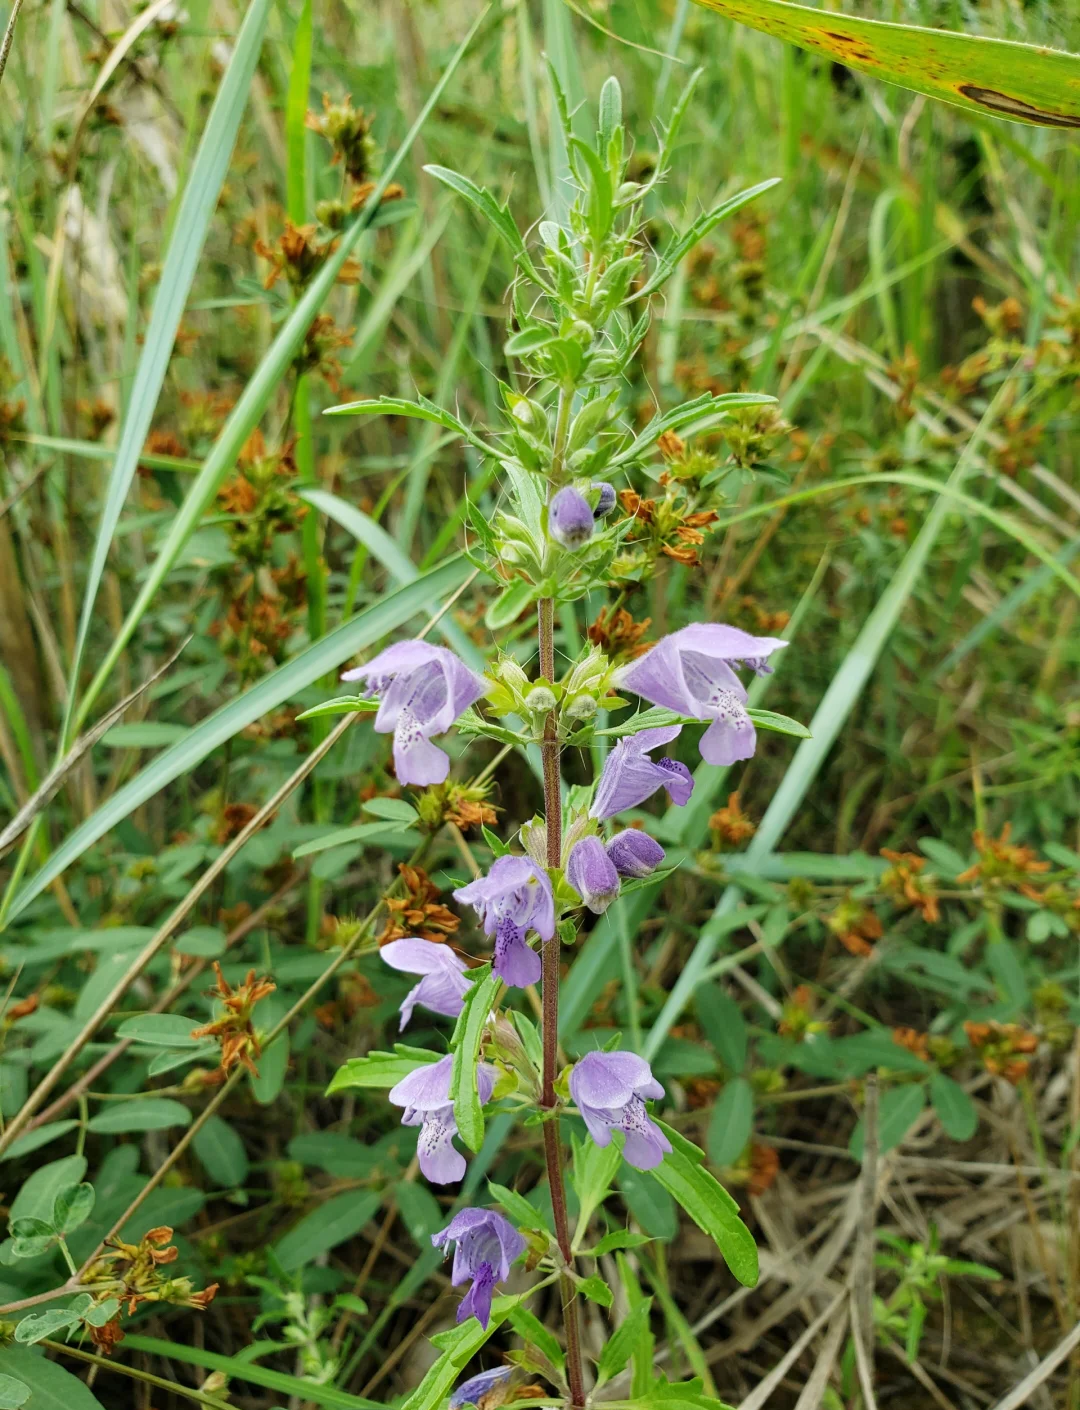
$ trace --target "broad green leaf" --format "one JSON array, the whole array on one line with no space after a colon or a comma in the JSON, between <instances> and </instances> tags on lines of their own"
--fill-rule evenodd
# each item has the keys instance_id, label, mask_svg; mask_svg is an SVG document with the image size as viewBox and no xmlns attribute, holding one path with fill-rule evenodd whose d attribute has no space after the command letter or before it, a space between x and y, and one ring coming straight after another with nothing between
<instances>
[{"instance_id":1,"label":"broad green leaf","mask_svg":"<svg viewBox=\"0 0 1080 1410\"><path fill-rule=\"evenodd\" d=\"M362 810L374 816L407 825L415 824L420 817L412 804L400 798L375 797L361 803Z\"/></svg>"},{"instance_id":2,"label":"broad green leaf","mask_svg":"<svg viewBox=\"0 0 1080 1410\"><path fill-rule=\"evenodd\" d=\"M498 631L514 622L534 602L535 590L531 584L520 578L515 578L505 587L489 606L485 614L485 626L491 631Z\"/></svg>"},{"instance_id":3,"label":"broad green leaf","mask_svg":"<svg viewBox=\"0 0 1080 1410\"><path fill-rule=\"evenodd\" d=\"M362 1057L347 1060L337 1071L327 1089L327 1095L353 1088L363 1087L386 1088L392 1087L423 1063L437 1061L437 1054L425 1050L409 1048L399 1043L393 1053L374 1051Z\"/></svg>"},{"instance_id":4,"label":"broad green leaf","mask_svg":"<svg viewBox=\"0 0 1080 1410\"><path fill-rule=\"evenodd\" d=\"M702 1153L681 1135L662 1122L658 1122L674 1148L649 1175L668 1191L697 1224L716 1244L734 1276L746 1286L754 1286L758 1278L758 1254L753 1237L740 1218L737 1203L702 1164Z\"/></svg>"},{"instance_id":5,"label":"broad green leaf","mask_svg":"<svg viewBox=\"0 0 1080 1410\"><path fill-rule=\"evenodd\" d=\"M753 1130L753 1092L749 1082L744 1077L737 1077L727 1083L716 1100L708 1124L707 1143L710 1159L717 1165L726 1166L735 1162L745 1149Z\"/></svg>"},{"instance_id":6,"label":"broad green leaf","mask_svg":"<svg viewBox=\"0 0 1080 1410\"><path fill-rule=\"evenodd\" d=\"M314 1209L280 1239L272 1250L286 1272L292 1272L355 1236L373 1219L382 1205L382 1197L379 1191L352 1190L331 1199Z\"/></svg>"},{"instance_id":7,"label":"broad green leaf","mask_svg":"<svg viewBox=\"0 0 1080 1410\"><path fill-rule=\"evenodd\" d=\"M371 1147L342 1132L327 1131L305 1133L292 1139L287 1148L290 1159L319 1168L333 1176L341 1178L356 1178L373 1170L378 1162L378 1155L373 1155Z\"/></svg>"},{"instance_id":8,"label":"broad green leaf","mask_svg":"<svg viewBox=\"0 0 1080 1410\"><path fill-rule=\"evenodd\" d=\"M83 1156L73 1155L50 1163L37 1169L24 1183L12 1203L9 1214L11 1220L28 1217L46 1220L51 1219L55 1199L60 1190L83 1179L87 1168L87 1161Z\"/></svg>"},{"instance_id":9,"label":"broad green leaf","mask_svg":"<svg viewBox=\"0 0 1080 1410\"><path fill-rule=\"evenodd\" d=\"M30 1388L32 1398L26 1402L30 1410L102 1410L101 1404L80 1378L41 1354L22 1347L8 1346L0 1349L0 1376L12 1378Z\"/></svg>"},{"instance_id":10,"label":"broad green leaf","mask_svg":"<svg viewBox=\"0 0 1080 1410\"><path fill-rule=\"evenodd\" d=\"M191 1123L192 1114L189 1108L170 1098L147 1097L111 1103L88 1123L88 1129L97 1134L115 1134L161 1130L179 1126L186 1127Z\"/></svg>"},{"instance_id":11,"label":"broad green leaf","mask_svg":"<svg viewBox=\"0 0 1080 1410\"><path fill-rule=\"evenodd\" d=\"M231 1357L186 1344L128 1333L125 1338L125 1348L160 1358L165 1358L223 1373L230 1378L277 1392L285 1396L295 1396L300 1403L309 1403L332 1410L386 1410L384 1405L346 1392L334 1387L263 1367L239 1355ZM57 1406L55 1410L82 1410L82 1406Z\"/></svg>"},{"instance_id":12,"label":"broad green leaf","mask_svg":"<svg viewBox=\"0 0 1080 1410\"><path fill-rule=\"evenodd\" d=\"M209 226L217 206L256 67L270 8L270 0L252 0L234 44L227 68L202 131L199 146L177 210L137 368L126 399L127 410L113 464L85 588L74 657L68 679L77 680L106 563L152 421ZM77 699L74 688L69 694L64 733L69 739Z\"/></svg>"},{"instance_id":13,"label":"broad green leaf","mask_svg":"<svg viewBox=\"0 0 1080 1410\"><path fill-rule=\"evenodd\" d=\"M503 982L485 966L472 972L472 985L464 997L464 1006L457 1020L452 1041L453 1059L450 1092L457 1128L462 1140L471 1151L478 1152L483 1144L484 1130L484 1117L477 1085L477 1071L484 1028Z\"/></svg>"},{"instance_id":14,"label":"broad green leaf","mask_svg":"<svg viewBox=\"0 0 1080 1410\"><path fill-rule=\"evenodd\" d=\"M245 728L342 665L347 659L399 628L437 599L459 587L473 569L464 557L455 557L382 600L331 632L187 732L185 738L155 757L149 765L122 787L64 840L45 864L18 892L9 911L9 920L21 913L57 876L147 800L177 778L191 773L208 754Z\"/></svg>"},{"instance_id":15,"label":"broad green leaf","mask_svg":"<svg viewBox=\"0 0 1080 1410\"><path fill-rule=\"evenodd\" d=\"M6 1374L0 1374L0 1410L18 1410L25 1405L31 1394L31 1387L24 1382Z\"/></svg>"},{"instance_id":16,"label":"broad green leaf","mask_svg":"<svg viewBox=\"0 0 1080 1410\"><path fill-rule=\"evenodd\" d=\"M4 1153L0 1159L7 1160L19 1158L34 1151L78 1127L79 1123L77 1119L67 1119L43 1125L16 1140Z\"/></svg>"},{"instance_id":17,"label":"broad green leaf","mask_svg":"<svg viewBox=\"0 0 1080 1410\"><path fill-rule=\"evenodd\" d=\"M974 1102L962 1086L952 1078L941 1072L935 1072L930 1081L929 1087L931 1102L947 1134L954 1140L967 1142L974 1134L978 1125L978 1115Z\"/></svg>"},{"instance_id":18,"label":"broad green leaf","mask_svg":"<svg viewBox=\"0 0 1080 1410\"><path fill-rule=\"evenodd\" d=\"M47 1337L54 1337L58 1332L68 1330L77 1326L81 1320L81 1314L91 1303L90 1296L83 1294L70 1308L55 1308L21 1318L15 1329L15 1341L23 1345L32 1345Z\"/></svg>"},{"instance_id":19,"label":"broad green leaf","mask_svg":"<svg viewBox=\"0 0 1080 1410\"><path fill-rule=\"evenodd\" d=\"M192 1144L196 1155L213 1183L224 1189L232 1189L243 1185L249 1173L249 1162L244 1142L233 1127L220 1116L212 1115L194 1135Z\"/></svg>"},{"instance_id":20,"label":"broad green leaf","mask_svg":"<svg viewBox=\"0 0 1080 1410\"><path fill-rule=\"evenodd\" d=\"M722 15L802 47L825 54L835 61L883 80L978 113L1038 125L1071 128L1080 127L1080 55L993 38L879 21L793 4L786 0L697 0Z\"/></svg>"},{"instance_id":21,"label":"broad green leaf","mask_svg":"<svg viewBox=\"0 0 1080 1410\"><path fill-rule=\"evenodd\" d=\"M288 1071L290 1048L290 1035L287 1028L265 1047L256 1063L257 1073L248 1075L252 1093L259 1105L270 1106L277 1098L283 1089ZM270 996L261 1003L259 1013L259 1027L264 1035L275 1027L286 1015L288 1008L287 1000L279 993Z\"/></svg>"},{"instance_id":22,"label":"broad green leaf","mask_svg":"<svg viewBox=\"0 0 1080 1410\"><path fill-rule=\"evenodd\" d=\"M922 1082L891 1088L883 1092L880 1099L878 1112L879 1154L884 1154L900 1145L909 1130L925 1108L927 1098L926 1087ZM865 1133L864 1122L860 1119L853 1131L849 1144L849 1151L855 1159L861 1160L864 1152Z\"/></svg>"},{"instance_id":23,"label":"broad green leaf","mask_svg":"<svg viewBox=\"0 0 1080 1410\"><path fill-rule=\"evenodd\" d=\"M150 1046L170 1048L188 1048L201 1046L205 1040L191 1037L192 1030L198 1026L197 1020L171 1014L144 1014L124 1021L117 1027L117 1036Z\"/></svg>"},{"instance_id":24,"label":"broad green leaf","mask_svg":"<svg viewBox=\"0 0 1080 1410\"><path fill-rule=\"evenodd\" d=\"M61 1234L68 1235L83 1224L92 1211L95 1203L95 1191L91 1184L85 1182L68 1186L59 1191L54 1201L52 1220L53 1227Z\"/></svg>"}]
</instances>

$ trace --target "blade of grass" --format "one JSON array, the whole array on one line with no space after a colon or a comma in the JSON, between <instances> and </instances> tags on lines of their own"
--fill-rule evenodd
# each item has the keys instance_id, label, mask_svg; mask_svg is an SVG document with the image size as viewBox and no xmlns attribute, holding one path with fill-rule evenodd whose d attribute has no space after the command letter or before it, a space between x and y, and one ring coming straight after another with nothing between
<instances>
[{"instance_id":1,"label":"blade of grass","mask_svg":"<svg viewBox=\"0 0 1080 1410\"><path fill-rule=\"evenodd\" d=\"M224 1373L230 1378L295 1397L299 1403L317 1405L332 1410L385 1410L380 1403L358 1397L332 1386L319 1384L264 1367L240 1357L230 1357L184 1344L136 1334L125 1334L125 1345L132 1350Z\"/></svg>"},{"instance_id":2,"label":"blade of grass","mask_svg":"<svg viewBox=\"0 0 1080 1410\"><path fill-rule=\"evenodd\" d=\"M357 652L368 647L428 608L428 603L456 589L474 569L460 556L438 567L335 629L237 698L227 703L160 754L64 839L43 868L34 875L15 896L1 921L9 922L22 912L47 885L142 803L178 777L190 772L211 752L247 726L332 671Z\"/></svg>"},{"instance_id":3,"label":"blade of grass","mask_svg":"<svg viewBox=\"0 0 1080 1410\"><path fill-rule=\"evenodd\" d=\"M318 311L337 280L338 274L377 212L384 193L404 161L417 136L460 63L486 15L486 9L479 14L448 63L418 117L382 173L356 220L345 230L333 255L329 258L287 318L229 416L199 474L178 511L155 560L146 575L140 591L87 690L75 722L79 727L110 677L123 650L237 458L250 433L259 422Z\"/></svg>"},{"instance_id":4,"label":"blade of grass","mask_svg":"<svg viewBox=\"0 0 1080 1410\"><path fill-rule=\"evenodd\" d=\"M79 672L109 551L139 462L206 235L220 195L262 43L271 0L252 0L212 107L183 197L165 260L110 477L86 583L74 657L70 669L67 705L60 746L66 748L85 716L85 709L76 723Z\"/></svg>"},{"instance_id":5,"label":"blade of grass","mask_svg":"<svg viewBox=\"0 0 1080 1410\"><path fill-rule=\"evenodd\" d=\"M1067 128L1080 127L1080 55L1000 39L866 19L791 3L787 0L697 0L725 16L883 80L983 115L990 114L1025 123Z\"/></svg>"},{"instance_id":6,"label":"blade of grass","mask_svg":"<svg viewBox=\"0 0 1080 1410\"><path fill-rule=\"evenodd\" d=\"M920 531L883 594L868 617L816 710L810 726L812 738L801 743L745 854L750 867L772 853L804 799L880 657L902 611L920 578L953 502L968 500L957 489L972 468L979 447L1007 399L1009 382L1004 381L963 450L947 482L933 504ZM725 890L705 926L645 1042L643 1056L652 1059L696 989L712 959L727 916L741 903L742 889L732 883Z\"/></svg>"}]
</instances>

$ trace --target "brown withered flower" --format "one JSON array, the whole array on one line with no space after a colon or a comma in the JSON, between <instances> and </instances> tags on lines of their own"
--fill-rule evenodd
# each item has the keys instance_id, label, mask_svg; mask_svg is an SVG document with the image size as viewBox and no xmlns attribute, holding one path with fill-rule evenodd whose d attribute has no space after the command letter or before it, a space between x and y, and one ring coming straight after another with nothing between
<instances>
[{"instance_id":1,"label":"brown withered flower","mask_svg":"<svg viewBox=\"0 0 1080 1410\"><path fill-rule=\"evenodd\" d=\"M415 936L435 942L443 941L460 927L460 919L439 900L440 893L422 868L400 862L398 870L405 887L404 896L386 898L386 906L389 914L383 931L377 939L380 946L406 936Z\"/></svg>"},{"instance_id":2,"label":"brown withered flower","mask_svg":"<svg viewBox=\"0 0 1080 1410\"><path fill-rule=\"evenodd\" d=\"M219 963L215 960L213 966L217 980L216 988L212 992L224 1004L225 1012L218 1018L191 1031L191 1038L213 1037L220 1043L221 1061L216 1076L218 1082L224 1081L236 1064L242 1064L254 1077L259 1075L254 1059L261 1056L261 1045L253 1023L253 1012L257 1002L276 990L276 984L268 978L257 979L254 969L250 970L242 984L233 989L225 979Z\"/></svg>"},{"instance_id":3,"label":"brown withered flower","mask_svg":"<svg viewBox=\"0 0 1080 1410\"><path fill-rule=\"evenodd\" d=\"M651 624L651 617L639 622L635 621L631 613L625 608L619 608L608 618L608 610L605 606L599 612L593 624L589 626L587 634L590 642L604 651L613 662L628 662L643 654L649 649L650 643L641 641Z\"/></svg>"},{"instance_id":4,"label":"brown withered flower","mask_svg":"<svg viewBox=\"0 0 1080 1410\"><path fill-rule=\"evenodd\" d=\"M999 838L988 838L980 829L973 832L973 841L979 860L955 879L962 883L980 881L985 888L992 890L1018 890L1034 899L1039 899L1039 893L1029 878L1048 872L1051 863L1039 860L1034 850L1024 845L1010 843L1011 823L1005 822Z\"/></svg>"},{"instance_id":5,"label":"brown withered flower","mask_svg":"<svg viewBox=\"0 0 1080 1410\"><path fill-rule=\"evenodd\" d=\"M893 1042L925 1061L930 1061L929 1036L925 1033L909 1027L893 1027L892 1036Z\"/></svg>"},{"instance_id":6,"label":"brown withered flower","mask_svg":"<svg viewBox=\"0 0 1080 1410\"><path fill-rule=\"evenodd\" d=\"M817 1005L817 997L809 986L800 985L792 993L783 1005L778 1031L781 1036L791 1037L797 1041L802 1041L810 1035L828 1031L828 1023L812 1017Z\"/></svg>"},{"instance_id":7,"label":"brown withered flower","mask_svg":"<svg viewBox=\"0 0 1080 1410\"><path fill-rule=\"evenodd\" d=\"M634 522L627 536L628 542L644 544L654 557L659 552L687 566L697 566L700 561L696 549L704 540L703 528L717 521L718 515L712 510L690 511L672 486L663 500L644 498L633 490L623 489L618 496L626 513Z\"/></svg>"},{"instance_id":8,"label":"brown withered flower","mask_svg":"<svg viewBox=\"0 0 1080 1410\"><path fill-rule=\"evenodd\" d=\"M883 929L881 922L875 913L848 895L825 921L829 929L852 955L865 958L873 954L873 943L882 937Z\"/></svg>"},{"instance_id":9,"label":"brown withered flower","mask_svg":"<svg viewBox=\"0 0 1080 1410\"><path fill-rule=\"evenodd\" d=\"M343 166L348 177L354 182L364 183L370 180L375 153L375 144L371 134L374 117L353 106L351 96L347 94L336 102L324 91L322 114L308 111L305 120L306 126L324 138L333 150L333 162Z\"/></svg>"},{"instance_id":10,"label":"brown withered flower","mask_svg":"<svg viewBox=\"0 0 1080 1410\"><path fill-rule=\"evenodd\" d=\"M709 825L718 849L724 844L737 847L753 836L756 831L756 824L743 813L740 800L740 793L736 791L728 795L727 804L715 812L709 819Z\"/></svg>"},{"instance_id":11,"label":"brown withered flower","mask_svg":"<svg viewBox=\"0 0 1080 1410\"><path fill-rule=\"evenodd\" d=\"M963 1026L968 1039L988 1072L1001 1076L1013 1085L1017 1085L1027 1074L1030 1064L1029 1055L1036 1051L1038 1044L1036 1035L1015 1024L967 1021Z\"/></svg>"},{"instance_id":12,"label":"brown withered flower","mask_svg":"<svg viewBox=\"0 0 1080 1410\"><path fill-rule=\"evenodd\" d=\"M264 288L270 289L282 275L293 289L302 290L308 285L338 245L334 238L318 240L318 228L314 223L296 226L286 217L284 230L273 245L260 238L253 245L255 253L270 263L270 269L264 281ZM347 284L360 282L361 265L351 257L346 259L337 276L337 282Z\"/></svg>"},{"instance_id":13,"label":"brown withered flower","mask_svg":"<svg viewBox=\"0 0 1080 1410\"><path fill-rule=\"evenodd\" d=\"M920 910L924 920L930 923L936 922L940 915L933 877L922 874L927 859L917 854L897 852L890 849L881 849L881 855L891 862L892 866L885 871L879 881L879 889L898 906L907 906Z\"/></svg>"},{"instance_id":14,"label":"brown withered flower","mask_svg":"<svg viewBox=\"0 0 1080 1410\"><path fill-rule=\"evenodd\" d=\"M110 1286L109 1294L118 1298L127 1315L132 1315L141 1303L162 1302L204 1310L214 1298L219 1285L215 1284L197 1292L190 1278L168 1278L158 1271L178 1258L178 1249L170 1243L174 1233L171 1227L161 1226L148 1231L137 1244L127 1243L117 1235L109 1238L104 1249L85 1272L82 1281L88 1286L104 1283L121 1285L119 1289ZM101 1341L93 1337L98 1346L110 1349L123 1335L116 1320L117 1326L106 1322Z\"/></svg>"}]
</instances>

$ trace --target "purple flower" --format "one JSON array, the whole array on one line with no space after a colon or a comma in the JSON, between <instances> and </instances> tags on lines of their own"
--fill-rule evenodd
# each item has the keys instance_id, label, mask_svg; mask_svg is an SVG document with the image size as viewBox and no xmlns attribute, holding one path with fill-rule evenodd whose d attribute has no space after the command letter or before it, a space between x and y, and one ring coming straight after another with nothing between
<instances>
[{"instance_id":1,"label":"purple flower","mask_svg":"<svg viewBox=\"0 0 1080 1410\"><path fill-rule=\"evenodd\" d=\"M606 844L607 855L620 877L641 878L649 875L664 861L665 853L660 844L642 830L631 828L619 832Z\"/></svg>"},{"instance_id":2,"label":"purple flower","mask_svg":"<svg viewBox=\"0 0 1080 1410\"><path fill-rule=\"evenodd\" d=\"M565 547L572 549L580 548L592 535L594 527L593 511L585 497L576 489L571 486L565 486L556 493L550 502L548 514L548 524L551 537Z\"/></svg>"},{"instance_id":3,"label":"purple flower","mask_svg":"<svg viewBox=\"0 0 1080 1410\"><path fill-rule=\"evenodd\" d=\"M756 746L756 730L746 709L747 693L731 666L742 665L761 675L769 673L768 656L789 644L781 639L755 636L727 624L693 624L663 638L644 655L615 673L615 682L653 703L711 723L700 743L702 758L713 765L727 765L752 757Z\"/></svg>"},{"instance_id":4,"label":"purple flower","mask_svg":"<svg viewBox=\"0 0 1080 1410\"><path fill-rule=\"evenodd\" d=\"M693 779L685 765L666 757L655 762L648 757L649 751L676 738L680 732L680 725L642 730L619 740L606 759L590 811L590 817L602 820L641 803L661 787L665 788L674 804L685 805L693 790Z\"/></svg>"},{"instance_id":5,"label":"purple flower","mask_svg":"<svg viewBox=\"0 0 1080 1410\"><path fill-rule=\"evenodd\" d=\"M452 1392L449 1403L449 1410L461 1410L467 1406L480 1406L482 1402L486 1410L490 1407L504 1403L502 1399L496 1400L488 1398L493 1390L507 1388L515 1373L514 1368L503 1366L483 1372L463 1383Z\"/></svg>"},{"instance_id":6,"label":"purple flower","mask_svg":"<svg viewBox=\"0 0 1080 1410\"><path fill-rule=\"evenodd\" d=\"M570 1092L595 1143L603 1148L610 1144L612 1130L625 1133L623 1155L630 1164L641 1170L654 1169L672 1148L667 1137L646 1112L644 1098L662 1098L665 1089L653 1078L649 1063L635 1054L622 1051L606 1052L592 1051L576 1063L569 1077Z\"/></svg>"},{"instance_id":7,"label":"purple flower","mask_svg":"<svg viewBox=\"0 0 1080 1410\"><path fill-rule=\"evenodd\" d=\"M442 1249L449 1241L455 1244L451 1281L454 1287L471 1280L471 1287L459 1306L456 1318L459 1324L473 1314L486 1330L489 1323L493 1289L497 1283L506 1279L512 1264L526 1248L526 1239L497 1211L479 1208L467 1208L460 1211L446 1228L432 1236L432 1244Z\"/></svg>"},{"instance_id":8,"label":"purple flower","mask_svg":"<svg viewBox=\"0 0 1080 1410\"><path fill-rule=\"evenodd\" d=\"M571 886L578 892L586 906L596 914L603 914L619 893L620 881L618 872L599 838L595 836L587 836L576 842L569 855L566 876Z\"/></svg>"},{"instance_id":9,"label":"purple flower","mask_svg":"<svg viewBox=\"0 0 1080 1410\"><path fill-rule=\"evenodd\" d=\"M487 935L495 937L493 970L507 985L525 987L540 981L542 970L541 958L525 941L526 931L531 927L543 940L550 941L555 933L554 901L549 878L528 857L506 855L496 860L487 875L453 892L455 899L474 907Z\"/></svg>"},{"instance_id":10,"label":"purple flower","mask_svg":"<svg viewBox=\"0 0 1080 1410\"><path fill-rule=\"evenodd\" d=\"M445 733L456 719L485 692L485 683L448 649L417 640L392 645L365 665L342 673L342 681L365 680L367 697L378 696L380 703L373 728L382 733L393 733L393 751L396 774L400 783L424 786L444 782L449 770L449 755L430 742L431 736Z\"/></svg>"},{"instance_id":11,"label":"purple flower","mask_svg":"<svg viewBox=\"0 0 1080 1410\"><path fill-rule=\"evenodd\" d=\"M614 486L607 482L593 482L592 489L600 493L593 514L595 519L603 518L613 510L617 501L617 495Z\"/></svg>"},{"instance_id":12,"label":"purple flower","mask_svg":"<svg viewBox=\"0 0 1080 1410\"><path fill-rule=\"evenodd\" d=\"M407 1025L417 1004L446 1017L456 1018L462 1012L464 995L469 987L465 964L447 945L418 938L403 938L385 944L379 951L381 959L396 970L423 976L400 1004L400 1030Z\"/></svg>"},{"instance_id":13,"label":"purple flower","mask_svg":"<svg viewBox=\"0 0 1080 1410\"><path fill-rule=\"evenodd\" d=\"M421 1127L417 1150L421 1172L434 1184L449 1184L460 1180L466 1172L466 1160L451 1144L457 1128L449 1092L453 1060L452 1053L432 1064L422 1064L395 1085L388 1094L389 1102L404 1108L402 1125ZM495 1072L488 1064L480 1063L477 1069L477 1084L481 1105L489 1101L495 1084Z\"/></svg>"}]
</instances>

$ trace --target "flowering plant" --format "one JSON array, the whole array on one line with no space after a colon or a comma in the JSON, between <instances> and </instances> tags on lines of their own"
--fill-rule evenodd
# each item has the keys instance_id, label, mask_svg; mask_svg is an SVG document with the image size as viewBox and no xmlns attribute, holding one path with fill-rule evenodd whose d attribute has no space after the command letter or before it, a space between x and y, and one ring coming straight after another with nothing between
<instances>
[{"instance_id":1,"label":"flowering plant","mask_svg":"<svg viewBox=\"0 0 1080 1410\"><path fill-rule=\"evenodd\" d=\"M419 788L446 783L452 760L431 740L457 724L462 735L537 747L545 807L509 843L483 829L492 862L453 892L491 944L491 960L474 968L437 938L397 937L381 951L388 966L422 977L401 1003L402 1027L418 1005L455 1021L445 1055L410 1048L349 1060L329 1089L386 1085L405 1125L419 1127L418 1168L436 1186L453 1185L467 1174L465 1149L480 1153L493 1108L517 1118L543 1142L548 1186L538 1200L493 1184L493 1207L461 1197L434 1245L454 1252L452 1283L467 1286L455 1332L437 1338L442 1353L406 1405L411 1410L515 1398L514 1369L484 1371L453 1388L471 1358L507 1318L523 1329L524 1304L550 1283L559 1287L565 1345L549 1337L514 1355L518 1369L553 1386L558 1402L582 1410L592 1382L619 1379L628 1406L651 1406L669 1384L652 1366L650 1336L613 1338L591 1369L579 1327L580 1298L610 1306L614 1293L597 1259L647 1239L616 1229L594 1242L591 1227L623 1162L665 1188L716 1243L737 1279L751 1285L757 1278L756 1248L733 1200L704 1165L702 1153L657 1115L666 1094L646 1059L615 1038L566 1062L559 1050L559 990L564 948L626 888L642 885L666 860L662 845L624 816L662 789L677 807L689 802L695 783L688 767L668 754L686 727L707 724L700 746L704 763L728 765L754 755L756 721L738 670L763 673L786 642L717 623L693 623L620 661L591 643L558 675L554 628L560 606L649 571L628 537L633 520L619 511L618 481L668 447L678 428L773 400L761 394L709 395L653 418L642 431L629 428L620 402L620 378L647 334L649 302L696 239L758 191L746 192L709 212L649 268L642 232L643 204L663 176L693 82L664 130L656 171L644 185L628 179L620 89L611 78L601 92L599 130L592 146L572 135L565 103L559 99L577 192L564 221L542 220L535 253L491 195L455 172L428 168L483 216L512 252L520 275L513 289L514 330L504 350L521 372L515 387L502 387L504 418L498 432L487 437L426 401L366 400L331 409L337 414L418 416L453 428L499 467L507 489L503 507L491 521L474 511L472 560L501 586L486 619L496 629L536 610L536 672L506 652L482 679L449 648L399 641L343 678L363 681L377 731L391 732L398 781ZM566 788L560 759L567 746L590 746L599 766L593 787ZM573 1129L572 1179L578 1205L574 1229L564 1172L563 1130ZM680 1405L718 1406L695 1380L677 1386ZM621 689L649 706L609 727L606 716L629 707ZM533 994L541 1022L529 1018L522 991ZM532 1286L512 1271L524 1254ZM422 793L415 804L421 818L433 809Z\"/></svg>"}]
</instances>

